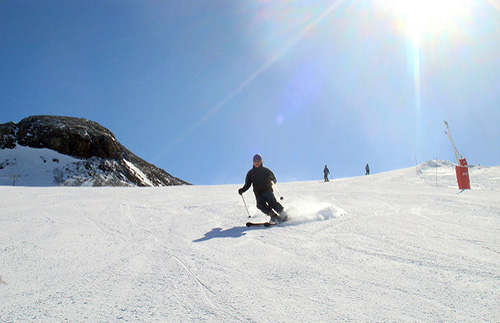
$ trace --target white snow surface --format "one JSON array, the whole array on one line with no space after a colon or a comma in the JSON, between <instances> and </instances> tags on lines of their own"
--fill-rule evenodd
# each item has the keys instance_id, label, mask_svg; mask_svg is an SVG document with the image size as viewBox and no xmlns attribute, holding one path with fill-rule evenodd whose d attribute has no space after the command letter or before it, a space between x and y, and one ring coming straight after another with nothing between
<instances>
[{"instance_id":1,"label":"white snow surface","mask_svg":"<svg viewBox=\"0 0 500 323\"><path fill-rule=\"evenodd\" d=\"M416 167L367 176L332 180L328 184L317 181L278 184L285 208L292 217L291 221L269 228L244 226L249 217L237 189L242 185L163 187L159 188L25 187L0 186L0 322L344 322L500 322L500 167L470 167L471 190L458 191L452 163L430 161ZM267 219L256 209L253 193L247 192L244 196L255 222Z\"/></svg>"}]
</instances>

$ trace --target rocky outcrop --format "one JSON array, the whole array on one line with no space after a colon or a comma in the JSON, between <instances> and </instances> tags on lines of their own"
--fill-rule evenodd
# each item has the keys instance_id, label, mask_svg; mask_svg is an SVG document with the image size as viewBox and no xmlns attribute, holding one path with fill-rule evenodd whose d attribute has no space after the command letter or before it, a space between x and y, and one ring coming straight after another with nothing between
<instances>
[{"instance_id":1,"label":"rocky outcrop","mask_svg":"<svg viewBox=\"0 0 500 323\"><path fill-rule=\"evenodd\" d=\"M22 120L17 124L11 122L4 124L0 124L0 149L13 149L17 145L34 148L45 148L53 150L61 154L77 158L83 162L84 166L89 175L100 174L93 183L97 186L121 186L125 185L136 186L165 186L190 184L180 179L174 177L162 169L155 166L138 157L118 142L112 132L95 122L80 118L56 116L32 116Z\"/></svg>"}]
</instances>

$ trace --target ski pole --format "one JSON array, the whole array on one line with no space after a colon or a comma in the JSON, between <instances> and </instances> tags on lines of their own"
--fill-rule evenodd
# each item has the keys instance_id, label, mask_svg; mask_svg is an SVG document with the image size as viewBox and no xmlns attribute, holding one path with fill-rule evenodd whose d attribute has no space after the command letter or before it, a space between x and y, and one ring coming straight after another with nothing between
<instances>
[{"instance_id":1,"label":"ski pole","mask_svg":"<svg viewBox=\"0 0 500 323\"><path fill-rule=\"evenodd\" d=\"M250 212L249 211L245 200L243 196L243 194L241 194L242 199L248 214L248 218L251 218Z\"/></svg>"},{"instance_id":2,"label":"ski pole","mask_svg":"<svg viewBox=\"0 0 500 323\"><path fill-rule=\"evenodd\" d=\"M272 182L272 184L280 197L280 200L283 200L284 198L281 194L279 190L274 182Z\"/></svg>"}]
</instances>

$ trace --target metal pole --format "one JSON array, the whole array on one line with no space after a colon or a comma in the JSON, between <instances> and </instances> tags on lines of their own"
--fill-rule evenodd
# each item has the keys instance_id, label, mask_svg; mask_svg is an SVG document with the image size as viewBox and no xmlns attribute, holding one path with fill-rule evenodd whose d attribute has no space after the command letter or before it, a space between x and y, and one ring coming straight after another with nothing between
<instances>
[{"instance_id":1,"label":"metal pole","mask_svg":"<svg viewBox=\"0 0 500 323\"><path fill-rule=\"evenodd\" d=\"M436 187L438 187L437 170L438 166L438 159L436 156Z\"/></svg>"},{"instance_id":2,"label":"metal pole","mask_svg":"<svg viewBox=\"0 0 500 323\"><path fill-rule=\"evenodd\" d=\"M248 214L248 218L251 218L250 212L249 211L245 200L243 196L243 194L241 194L242 199Z\"/></svg>"},{"instance_id":3,"label":"metal pole","mask_svg":"<svg viewBox=\"0 0 500 323\"><path fill-rule=\"evenodd\" d=\"M277 192L280 197L280 200L283 200L284 198L281 194L279 190L274 182L272 182L273 187L275 188Z\"/></svg>"},{"instance_id":4,"label":"metal pole","mask_svg":"<svg viewBox=\"0 0 500 323\"><path fill-rule=\"evenodd\" d=\"M448 137L451 142L454 149L455 156L457 161L457 164L460 165L460 159L462 159L462 157L459 153L456 147L452 138L451 131L450 131L448 123L446 121L442 121L445 123L447 129L447 133L445 130L445 135L446 133Z\"/></svg>"}]
</instances>

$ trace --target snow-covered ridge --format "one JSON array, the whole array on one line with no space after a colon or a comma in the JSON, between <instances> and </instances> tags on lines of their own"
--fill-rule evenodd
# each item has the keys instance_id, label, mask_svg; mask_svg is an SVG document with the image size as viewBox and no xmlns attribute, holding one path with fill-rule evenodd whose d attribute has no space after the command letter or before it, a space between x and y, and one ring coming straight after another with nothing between
<instances>
[{"instance_id":1,"label":"snow-covered ridge","mask_svg":"<svg viewBox=\"0 0 500 323\"><path fill-rule=\"evenodd\" d=\"M44 148L38 149L20 146L18 146L13 149L6 149L0 150L0 185L31 186L155 186L139 168L128 161L123 161L127 166L129 172L120 172L121 166L116 160L108 160L96 157L80 159L61 154L52 150ZM127 173L132 172L134 176L137 180L133 182L129 179L130 175Z\"/></svg>"},{"instance_id":2,"label":"snow-covered ridge","mask_svg":"<svg viewBox=\"0 0 500 323\"><path fill-rule=\"evenodd\" d=\"M56 185L89 186L164 186L189 184L138 157L121 145L110 131L96 123L85 119L53 116L34 116L23 119L17 124L12 123L0 124L0 185L5 185L10 181L14 184L29 186L51 186Z\"/></svg>"},{"instance_id":3,"label":"snow-covered ridge","mask_svg":"<svg viewBox=\"0 0 500 323\"><path fill-rule=\"evenodd\" d=\"M0 150L0 185L27 186L135 186L134 183L130 182L124 174L118 174L115 170L118 166L116 162L112 160L104 160L96 157L84 159L75 158L61 154L46 148L38 149L20 146L18 146L13 149L8 149ZM153 186L150 181L145 180L142 186Z\"/></svg>"}]
</instances>

